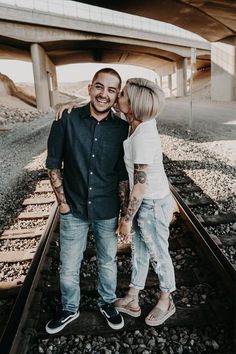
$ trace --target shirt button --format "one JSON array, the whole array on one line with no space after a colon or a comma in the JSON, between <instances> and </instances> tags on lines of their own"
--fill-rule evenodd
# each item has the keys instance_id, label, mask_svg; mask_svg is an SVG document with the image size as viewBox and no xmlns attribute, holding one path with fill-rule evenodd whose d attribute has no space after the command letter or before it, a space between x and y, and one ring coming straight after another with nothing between
<instances>
[{"instance_id":1,"label":"shirt button","mask_svg":"<svg viewBox=\"0 0 236 354\"><path fill-rule=\"evenodd\" d=\"M94 153L92 156L93 157L95 157Z\"/></svg>"},{"instance_id":2,"label":"shirt button","mask_svg":"<svg viewBox=\"0 0 236 354\"><path fill-rule=\"evenodd\" d=\"M98 121L97 125L101 124L99 123Z\"/></svg>"},{"instance_id":3,"label":"shirt button","mask_svg":"<svg viewBox=\"0 0 236 354\"><path fill-rule=\"evenodd\" d=\"M91 201L89 201L88 204L91 204Z\"/></svg>"},{"instance_id":4,"label":"shirt button","mask_svg":"<svg viewBox=\"0 0 236 354\"><path fill-rule=\"evenodd\" d=\"M91 170L90 174L92 175L93 173Z\"/></svg>"},{"instance_id":5,"label":"shirt button","mask_svg":"<svg viewBox=\"0 0 236 354\"><path fill-rule=\"evenodd\" d=\"M97 141L99 139L96 138L93 140Z\"/></svg>"},{"instance_id":6,"label":"shirt button","mask_svg":"<svg viewBox=\"0 0 236 354\"><path fill-rule=\"evenodd\" d=\"M89 187L89 190L92 190L92 187Z\"/></svg>"}]
</instances>

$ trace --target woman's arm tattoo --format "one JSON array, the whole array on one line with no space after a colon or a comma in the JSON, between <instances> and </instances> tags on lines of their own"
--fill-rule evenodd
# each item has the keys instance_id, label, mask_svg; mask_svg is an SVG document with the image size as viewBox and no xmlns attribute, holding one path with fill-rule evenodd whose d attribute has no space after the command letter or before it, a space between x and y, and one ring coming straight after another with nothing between
<instances>
[{"instance_id":1,"label":"woman's arm tattoo","mask_svg":"<svg viewBox=\"0 0 236 354\"><path fill-rule=\"evenodd\" d=\"M143 164L134 164L134 185L138 183L144 184L145 182L146 184L147 176L145 169L146 170L148 166L149 165Z\"/></svg>"},{"instance_id":2,"label":"woman's arm tattoo","mask_svg":"<svg viewBox=\"0 0 236 354\"><path fill-rule=\"evenodd\" d=\"M142 200L137 199L134 195L130 200L127 212L124 218L125 221L127 222L132 221L142 202Z\"/></svg>"},{"instance_id":3,"label":"woman's arm tattoo","mask_svg":"<svg viewBox=\"0 0 236 354\"><path fill-rule=\"evenodd\" d=\"M127 222L132 221L140 206L142 202L145 188L145 185L147 180L147 176L146 171L149 165L145 164L134 164L134 188L136 189L136 193L135 191L133 196L133 190L131 194L131 198L129 202L128 207L125 218L123 219ZM138 195L137 193L138 189L139 190ZM140 184L140 186L137 185Z\"/></svg>"},{"instance_id":4,"label":"woman's arm tattoo","mask_svg":"<svg viewBox=\"0 0 236 354\"><path fill-rule=\"evenodd\" d=\"M59 204L67 204L65 197L62 181L62 177L61 172L59 169L51 169L53 170L48 170L48 174L52 187L57 198Z\"/></svg>"}]
</instances>

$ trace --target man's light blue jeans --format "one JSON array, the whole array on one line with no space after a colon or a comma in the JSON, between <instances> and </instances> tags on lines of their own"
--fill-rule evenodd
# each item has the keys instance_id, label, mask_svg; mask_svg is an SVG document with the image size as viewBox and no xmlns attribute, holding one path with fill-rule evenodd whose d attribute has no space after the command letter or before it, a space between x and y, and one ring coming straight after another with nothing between
<instances>
[{"instance_id":1,"label":"man's light blue jeans","mask_svg":"<svg viewBox=\"0 0 236 354\"><path fill-rule=\"evenodd\" d=\"M144 289L149 267L149 261L150 261L159 279L159 286L161 291L166 292L171 292L175 290L175 278L173 264L168 250L169 226L174 210L174 201L172 196L169 195L164 198L159 200L157 199L154 200L144 199L134 220L133 224L134 234L132 238L132 273L130 286L141 290Z\"/></svg>"},{"instance_id":2,"label":"man's light blue jeans","mask_svg":"<svg viewBox=\"0 0 236 354\"><path fill-rule=\"evenodd\" d=\"M92 222L75 217L71 213L60 216L60 286L63 309L73 312L78 311L80 300L80 269L83 256L87 243L87 237L89 226L92 225L96 246L96 252L99 276L98 285L98 292L100 296L99 304L110 303L114 301L116 297L115 293L117 282L117 264L116 260L117 246L117 237L115 233L117 225L117 218L105 220L96 220Z\"/></svg>"}]
</instances>

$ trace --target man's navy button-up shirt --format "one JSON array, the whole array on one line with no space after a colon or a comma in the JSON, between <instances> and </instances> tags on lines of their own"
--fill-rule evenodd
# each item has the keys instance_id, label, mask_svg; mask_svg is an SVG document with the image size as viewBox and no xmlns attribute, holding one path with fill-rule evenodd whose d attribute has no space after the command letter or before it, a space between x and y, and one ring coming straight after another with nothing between
<instances>
[{"instance_id":1,"label":"man's navy button-up shirt","mask_svg":"<svg viewBox=\"0 0 236 354\"><path fill-rule=\"evenodd\" d=\"M123 141L127 138L128 132L128 123L117 117L112 113L109 113L107 117L101 121L98 121L90 115L89 104L75 109L69 114L64 110L61 120L53 122L48 141L48 154L45 166L49 169L61 169L63 163L63 183L65 195L67 202L70 206L72 214L85 220L99 220L112 218L118 215L120 206L118 194L118 186L119 182L128 178L123 159Z\"/></svg>"}]
</instances>

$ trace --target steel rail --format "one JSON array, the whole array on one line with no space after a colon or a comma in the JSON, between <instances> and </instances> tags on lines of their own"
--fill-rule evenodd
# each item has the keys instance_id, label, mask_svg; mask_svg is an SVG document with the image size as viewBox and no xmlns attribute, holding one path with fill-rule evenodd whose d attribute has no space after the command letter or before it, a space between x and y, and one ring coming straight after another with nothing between
<instances>
[{"instance_id":1,"label":"steel rail","mask_svg":"<svg viewBox=\"0 0 236 354\"><path fill-rule=\"evenodd\" d=\"M178 205L179 205L181 217L186 221L187 221L192 231L195 238L200 245L202 250L205 254L211 261L218 272L220 272L223 281L234 298L236 294L235 288L236 280L236 270L229 260L226 257L218 246L211 237L203 225L197 218L183 200L180 195L175 188L170 183L170 188L173 195Z\"/></svg>"},{"instance_id":2,"label":"steel rail","mask_svg":"<svg viewBox=\"0 0 236 354\"><path fill-rule=\"evenodd\" d=\"M21 324L24 312L27 305L27 302L30 303L29 299L31 290L34 286L37 273L44 258L47 247L51 241L49 237L52 231L55 227L57 221L58 209L57 203L55 203L48 219L47 225L44 231L36 252L22 286L17 297L1 339L0 344L0 354L15 354L19 353L19 348L17 342L21 336L16 334L22 329L22 324Z\"/></svg>"}]
</instances>

